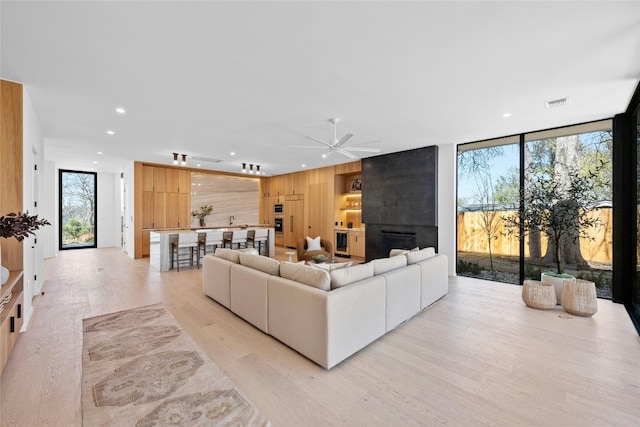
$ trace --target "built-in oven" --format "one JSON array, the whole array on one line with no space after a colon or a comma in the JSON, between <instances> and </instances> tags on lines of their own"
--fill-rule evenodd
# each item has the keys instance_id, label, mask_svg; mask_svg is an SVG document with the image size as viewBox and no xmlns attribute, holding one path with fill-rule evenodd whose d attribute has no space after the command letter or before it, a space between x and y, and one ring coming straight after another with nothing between
<instances>
[{"instance_id":1,"label":"built-in oven","mask_svg":"<svg viewBox=\"0 0 640 427\"><path fill-rule=\"evenodd\" d=\"M279 233L283 232L284 220L284 218L282 217L278 217L274 218L274 230L276 233L281 232Z\"/></svg>"},{"instance_id":2,"label":"built-in oven","mask_svg":"<svg viewBox=\"0 0 640 427\"><path fill-rule=\"evenodd\" d=\"M336 230L335 234L336 238L335 253L336 255L349 256L348 247L348 232L344 231L340 231Z\"/></svg>"},{"instance_id":3,"label":"built-in oven","mask_svg":"<svg viewBox=\"0 0 640 427\"><path fill-rule=\"evenodd\" d=\"M277 215L283 215L284 213L284 208L283 204L279 203L275 203L277 204L274 204L274 214Z\"/></svg>"}]
</instances>

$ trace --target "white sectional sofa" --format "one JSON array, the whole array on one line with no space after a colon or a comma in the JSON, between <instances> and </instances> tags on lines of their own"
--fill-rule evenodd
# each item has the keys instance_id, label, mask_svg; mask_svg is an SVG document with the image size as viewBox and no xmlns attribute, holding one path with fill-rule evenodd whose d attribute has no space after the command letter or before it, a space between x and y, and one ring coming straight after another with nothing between
<instances>
[{"instance_id":1,"label":"white sectional sofa","mask_svg":"<svg viewBox=\"0 0 640 427\"><path fill-rule=\"evenodd\" d=\"M398 255L348 267L336 268L331 271L296 263L282 262L263 256L227 249L217 249L215 255L205 255L203 262L203 289L205 294L264 332L274 337L325 368L331 368L426 308L448 293L447 256L435 254L432 247L417 251L401 251Z\"/></svg>"}]
</instances>

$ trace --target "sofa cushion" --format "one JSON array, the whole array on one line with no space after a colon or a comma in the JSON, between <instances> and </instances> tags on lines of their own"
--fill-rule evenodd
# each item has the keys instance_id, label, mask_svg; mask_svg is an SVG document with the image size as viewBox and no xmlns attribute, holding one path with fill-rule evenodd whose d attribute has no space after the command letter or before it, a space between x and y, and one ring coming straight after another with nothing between
<instances>
[{"instance_id":1,"label":"sofa cushion","mask_svg":"<svg viewBox=\"0 0 640 427\"><path fill-rule=\"evenodd\" d=\"M222 248L217 248L215 251L215 256L221 258L222 258L235 263L240 263L239 259L241 252L232 249Z\"/></svg>"},{"instance_id":2,"label":"sofa cushion","mask_svg":"<svg viewBox=\"0 0 640 427\"><path fill-rule=\"evenodd\" d=\"M385 273L389 271L404 267L407 265L407 256L395 256L388 258L383 258L372 260L371 263L374 268L374 275L377 275Z\"/></svg>"},{"instance_id":3,"label":"sofa cushion","mask_svg":"<svg viewBox=\"0 0 640 427\"><path fill-rule=\"evenodd\" d=\"M354 262L346 262L342 263L323 263L319 264L315 263L309 263L308 265L314 268L320 269L331 272L332 271L337 269L351 267L353 263Z\"/></svg>"},{"instance_id":4,"label":"sofa cushion","mask_svg":"<svg viewBox=\"0 0 640 427\"><path fill-rule=\"evenodd\" d=\"M307 236L306 238L307 248L306 250L309 251L321 250L322 249L320 236L319 236L315 238L311 238Z\"/></svg>"},{"instance_id":5,"label":"sofa cushion","mask_svg":"<svg viewBox=\"0 0 640 427\"><path fill-rule=\"evenodd\" d=\"M280 261L264 256L253 254L241 253L239 257L240 264L272 275L280 275Z\"/></svg>"},{"instance_id":6,"label":"sofa cushion","mask_svg":"<svg viewBox=\"0 0 640 427\"><path fill-rule=\"evenodd\" d=\"M345 268L334 270L330 272L331 282L331 289L339 288L374 276L374 266L370 263L364 263Z\"/></svg>"},{"instance_id":7,"label":"sofa cushion","mask_svg":"<svg viewBox=\"0 0 640 427\"><path fill-rule=\"evenodd\" d=\"M389 257L391 257L399 255L404 255L410 252L411 251L418 251L419 249L419 247L415 247L415 248L408 250L410 249L391 249L389 255Z\"/></svg>"},{"instance_id":8,"label":"sofa cushion","mask_svg":"<svg viewBox=\"0 0 640 427\"><path fill-rule=\"evenodd\" d=\"M258 249L254 248L238 248L240 249L236 249L236 251L241 252L239 253L250 254L259 255Z\"/></svg>"},{"instance_id":9,"label":"sofa cushion","mask_svg":"<svg viewBox=\"0 0 640 427\"><path fill-rule=\"evenodd\" d=\"M327 291L331 289L330 286L331 280L328 272L324 270L314 268L309 266L286 262L280 263L280 276L286 279L295 281Z\"/></svg>"},{"instance_id":10,"label":"sofa cushion","mask_svg":"<svg viewBox=\"0 0 640 427\"><path fill-rule=\"evenodd\" d=\"M413 251L409 252L406 256L408 264L414 264L425 260L435 256L435 249L432 247L428 247L418 251Z\"/></svg>"}]
</instances>

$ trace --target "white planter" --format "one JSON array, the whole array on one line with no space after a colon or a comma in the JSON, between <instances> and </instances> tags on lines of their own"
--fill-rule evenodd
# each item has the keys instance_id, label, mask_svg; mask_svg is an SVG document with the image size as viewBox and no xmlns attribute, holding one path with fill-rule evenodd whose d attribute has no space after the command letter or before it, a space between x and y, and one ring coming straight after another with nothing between
<instances>
[{"instance_id":1,"label":"white planter","mask_svg":"<svg viewBox=\"0 0 640 427\"><path fill-rule=\"evenodd\" d=\"M561 304L562 290L563 290L564 282L567 281L575 282L576 279L573 277L569 278L555 277L543 272L541 275L541 281L545 283L552 283L555 289L556 297L557 304Z\"/></svg>"},{"instance_id":2,"label":"white planter","mask_svg":"<svg viewBox=\"0 0 640 427\"><path fill-rule=\"evenodd\" d=\"M9 277L9 270L3 266L1 265L2 261L1 244L0 247L0 286L6 283Z\"/></svg>"}]
</instances>

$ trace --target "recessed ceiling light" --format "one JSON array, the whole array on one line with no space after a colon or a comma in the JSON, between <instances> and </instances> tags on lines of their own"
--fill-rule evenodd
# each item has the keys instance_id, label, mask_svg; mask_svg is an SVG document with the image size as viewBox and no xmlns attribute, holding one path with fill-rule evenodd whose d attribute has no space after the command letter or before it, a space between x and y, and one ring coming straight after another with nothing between
<instances>
[{"instance_id":1,"label":"recessed ceiling light","mask_svg":"<svg viewBox=\"0 0 640 427\"><path fill-rule=\"evenodd\" d=\"M306 164L302 164L301 167L304 167L302 168L306 167Z\"/></svg>"},{"instance_id":2,"label":"recessed ceiling light","mask_svg":"<svg viewBox=\"0 0 640 427\"><path fill-rule=\"evenodd\" d=\"M195 165L198 167L201 167L201 165L199 164Z\"/></svg>"},{"instance_id":3,"label":"recessed ceiling light","mask_svg":"<svg viewBox=\"0 0 640 427\"><path fill-rule=\"evenodd\" d=\"M126 112L127 111L123 108L121 107L117 107L115 111L119 114L125 114Z\"/></svg>"},{"instance_id":4,"label":"recessed ceiling light","mask_svg":"<svg viewBox=\"0 0 640 427\"><path fill-rule=\"evenodd\" d=\"M97 154L99 155L103 155L103 152L102 151L98 151Z\"/></svg>"},{"instance_id":5,"label":"recessed ceiling light","mask_svg":"<svg viewBox=\"0 0 640 427\"><path fill-rule=\"evenodd\" d=\"M107 130L106 133L110 135L114 135L116 133L112 130Z\"/></svg>"},{"instance_id":6,"label":"recessed ceiling light","mask_svg":"<svg viewBox=\"0 0 640 427\"><path fill-rule=\"evenodd\" d=\"M96 161L91 162L94 164L98 164L98 162Z\"/></svg>"},{"instance_id":7,"label":"recessed ceiling light","mask_svg":"<svg viewBox=\"0 0 640 427\"><path fill-rule=\"evenodd\" d=\"M502 118L508 118L512 116L512 114L508 112L505 112L502 116Z\"/></svg>"},{"instance_id":8,"label":"recessed ceiling light","mask_svg":"<svg viewBox=\"0 0 640 427\"><path fill-rule=\"evenodd\" d=\"M235 156L237 154L234 152L230 152L231 157L232 156Z\"/></svg>"}]
</instances>

